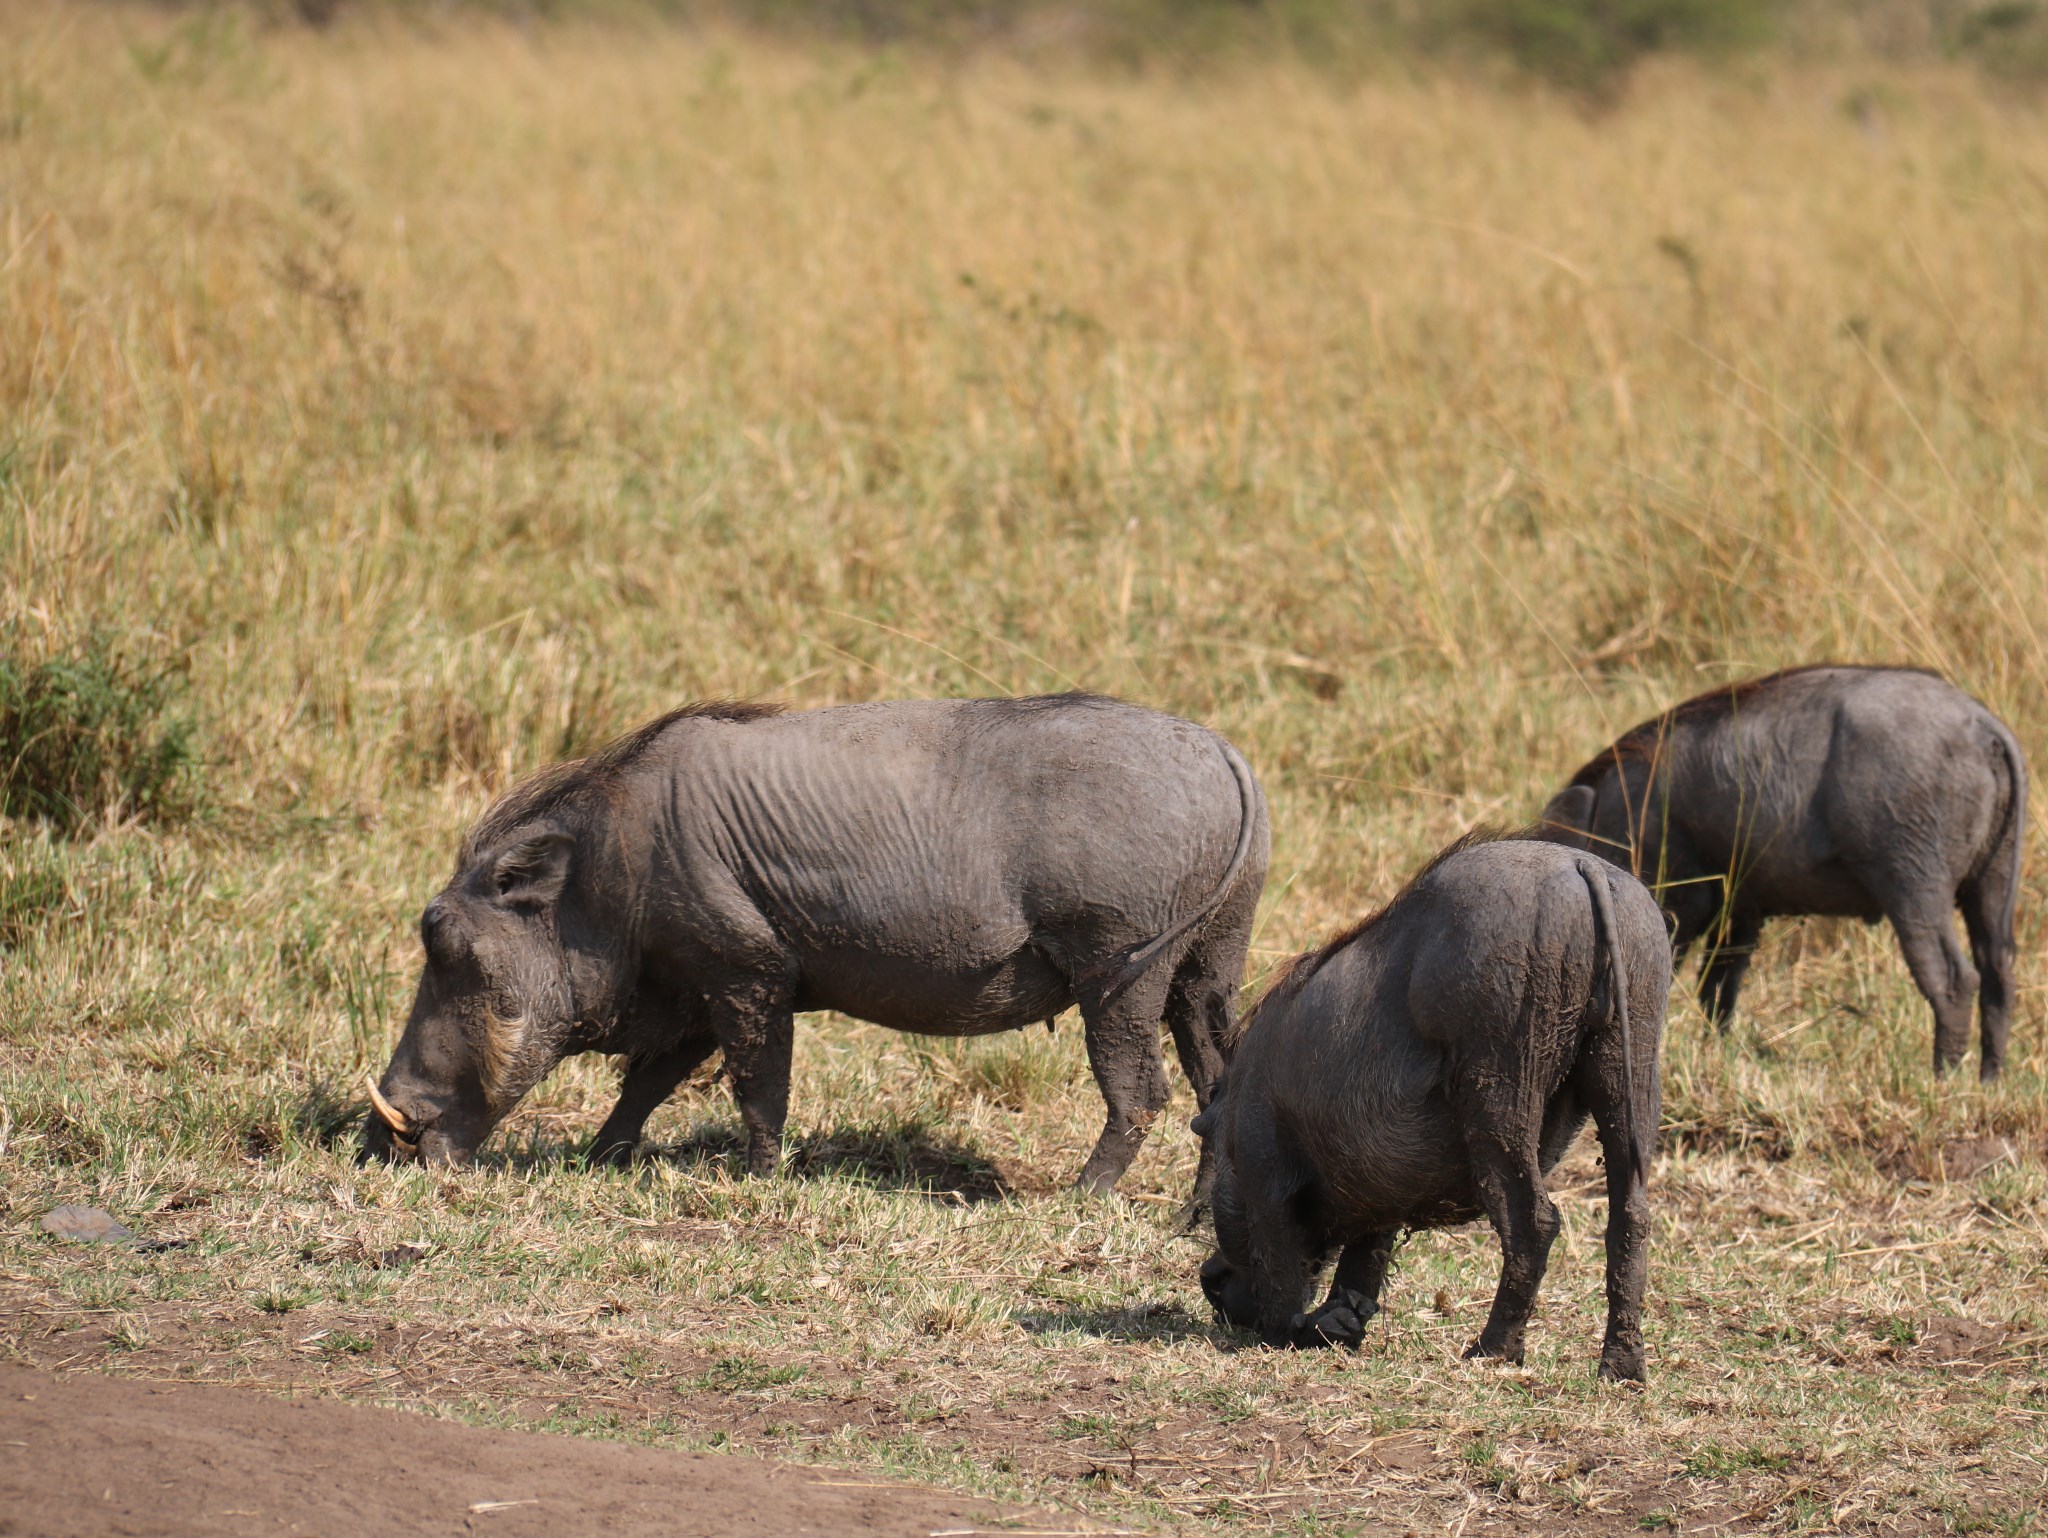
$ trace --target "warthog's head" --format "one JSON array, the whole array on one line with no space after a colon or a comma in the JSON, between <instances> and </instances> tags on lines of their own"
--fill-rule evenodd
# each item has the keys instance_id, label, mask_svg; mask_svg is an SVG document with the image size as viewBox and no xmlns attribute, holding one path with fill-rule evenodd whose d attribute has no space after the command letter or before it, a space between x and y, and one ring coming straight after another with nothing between
<instances>
[{"instance_id":1,"label":"warthog's head","mask_svg":"<svg viewBox=\"0 0 2048 1538\"><path fill-rule=\"evenodd\" d=\"M580 903L565 902L577 856L575 838L558 827L529 825L469 852L454 879L425 908L419 925L426 959L407 1026L381 1082L371 1082L364 1156L449 1164L467 1162L507 1112L561 1060L576 1022L607 1006L600 947L591 946Z\"/></svg>"},{"instance_id":2,"label":"warthog's head","mask_svg":"<svg viewBox=\"0 0 2048 1538\"><path fill-rule=\"evenodd\" d=\"M1583 784L1573 784L1560 792L1547 804L1534 831L1535 836L1544 840L1584 850L1592 849L1595 819L1598 808L1598 793L1594 787Z\"/></svg>"}]
</instances>

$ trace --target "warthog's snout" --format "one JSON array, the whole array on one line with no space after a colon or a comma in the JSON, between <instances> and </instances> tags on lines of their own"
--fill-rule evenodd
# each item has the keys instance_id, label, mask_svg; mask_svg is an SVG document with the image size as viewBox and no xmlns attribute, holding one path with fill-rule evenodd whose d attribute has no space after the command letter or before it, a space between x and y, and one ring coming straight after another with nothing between
<instances>
[{"instance_id":1,"label":"warthog's snout","mask_svg":"<svg viewBox=\"0 0 2048 1538\"><path fill-rule=\"evenodd\" d=\"M431 1107L420 1097L399 1095L414 1108L408 1111L382 1089L373 1077L366 1077L365 1085L371 1105L365 1123L361 1160L453 1166L471 1163L478 1138L462 1136L461 1130L448 1124L440 1111Z\"/></svg>"},{"instance_id":2,"label":"warthog's snout","mask_svg":"<svg viewBox=\"0 0 2048 1538\"><path fill-rule=\"evenodd\" d=\"M1200 1282L1205 1296L1222 1321L1236 1328L1251 1329L1257 1326L1256 1306L1250 1289L1236 1268L1218 1251L1206 1259L1200 1269Z\"/></svg>"}]
</instances>

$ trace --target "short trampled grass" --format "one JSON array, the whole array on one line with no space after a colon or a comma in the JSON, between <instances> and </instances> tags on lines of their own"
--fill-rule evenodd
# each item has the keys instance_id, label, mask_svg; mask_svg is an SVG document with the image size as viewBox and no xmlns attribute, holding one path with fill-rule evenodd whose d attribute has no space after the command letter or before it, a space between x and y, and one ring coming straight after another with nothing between
<instances>
[{"instance_id":1,"label":"short trampled grass","mask_svg":"<svg viewBox=\"0 0 2048 1538\"><path fill-rule=\"evenodd\" d=\"M1100 688L1204 719L1241 744L1272 797L1276 842L1253 979L1373 903L1472 822L1516 822L1617 730L1714 681L1824 656L1934 665L1989 702L2048 763L2048 567L2040 558L2048 130L2038 106L1947 66L1758 61L1733 74L1652 62L1614 110L1437 76L1347 79L1272 60L1171 76L776 42L719 30L363 18L320 34L82 5L0 10L0 633L23 659L116 655L153 678L174 663L205 815L152 821L110 799L69 828L14 810L0 843L0 1345L27 1362L325 1390L585 1433L778 1453L1066 1505L1109 1524L1209 1531L2027 1531L2042 1506L2048 1190L2048 875L2037 835L2022 912L2020 1012L2005 1080L1933 1082L1929 1017L1884 931L1814 920L1772 930L1731 1034L1715 1036L1681 987L1671 1009L1646 1391L1596 1386L1603 1190L1584 1147L1556 1181L1566 1221L1524 1372L1462 1365L1494 1284L1494 1241L1477 1228L1412 1239L1362 1353L1270 1354L1213 1327L1173 1219L1194 1167L1184 1094L1114 1200L1066 1191L1101 1118L1076 1027L953 1044L826 1018L802 1024L786 1177L747 1181L723 1085L700 1081L656 1117L658 1155L623 1173L578 1164L611 1090L606 1064L566 1064L469 1172L358 1168L350 1124L409 1002L416 912L444 877L461 826L514 776L689 697L860 698ZM62 1247L35 1230L52 1202L91 1201L171 1250Z\"/></svg>"}]
</instances>

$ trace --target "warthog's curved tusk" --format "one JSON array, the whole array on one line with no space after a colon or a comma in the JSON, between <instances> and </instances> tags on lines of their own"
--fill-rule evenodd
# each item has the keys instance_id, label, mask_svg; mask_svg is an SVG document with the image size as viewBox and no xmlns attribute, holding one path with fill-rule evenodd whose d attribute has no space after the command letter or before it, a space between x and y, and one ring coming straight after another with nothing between
<instances>
[{"instance_id":1,"label":"warthog's curved tusk","mask_svg":"<svg viewBox=\"0 0 2048 1538\"><path fill-rule=\"evenodd\" d=\"M413 1125L411 1120L382 1094L373 1075L366 1073L365 1083L373 1109L397 1136L409 1138L413 1135Z\"/></svg>"}]
</instances>

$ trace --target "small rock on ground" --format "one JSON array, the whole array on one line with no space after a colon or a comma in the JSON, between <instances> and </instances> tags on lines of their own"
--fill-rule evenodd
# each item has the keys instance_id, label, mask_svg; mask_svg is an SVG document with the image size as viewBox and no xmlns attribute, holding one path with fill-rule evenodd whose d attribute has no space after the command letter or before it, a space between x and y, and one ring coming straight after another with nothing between
<instances>
[{"instance_id":1,"label":"small rock on ground","mask_svg":"<svg viewBox=\"0 0 2048 1538\"><path fill-rule=\"evenodd\" d=\"M41 1226L44 1231L60 1238L77 1242L128 1243L137 1239L134 1231L121 1224L102 1209L71 1204L63 1204L54 1208L42 1219Z\"/></svg>"}]
</instances>

